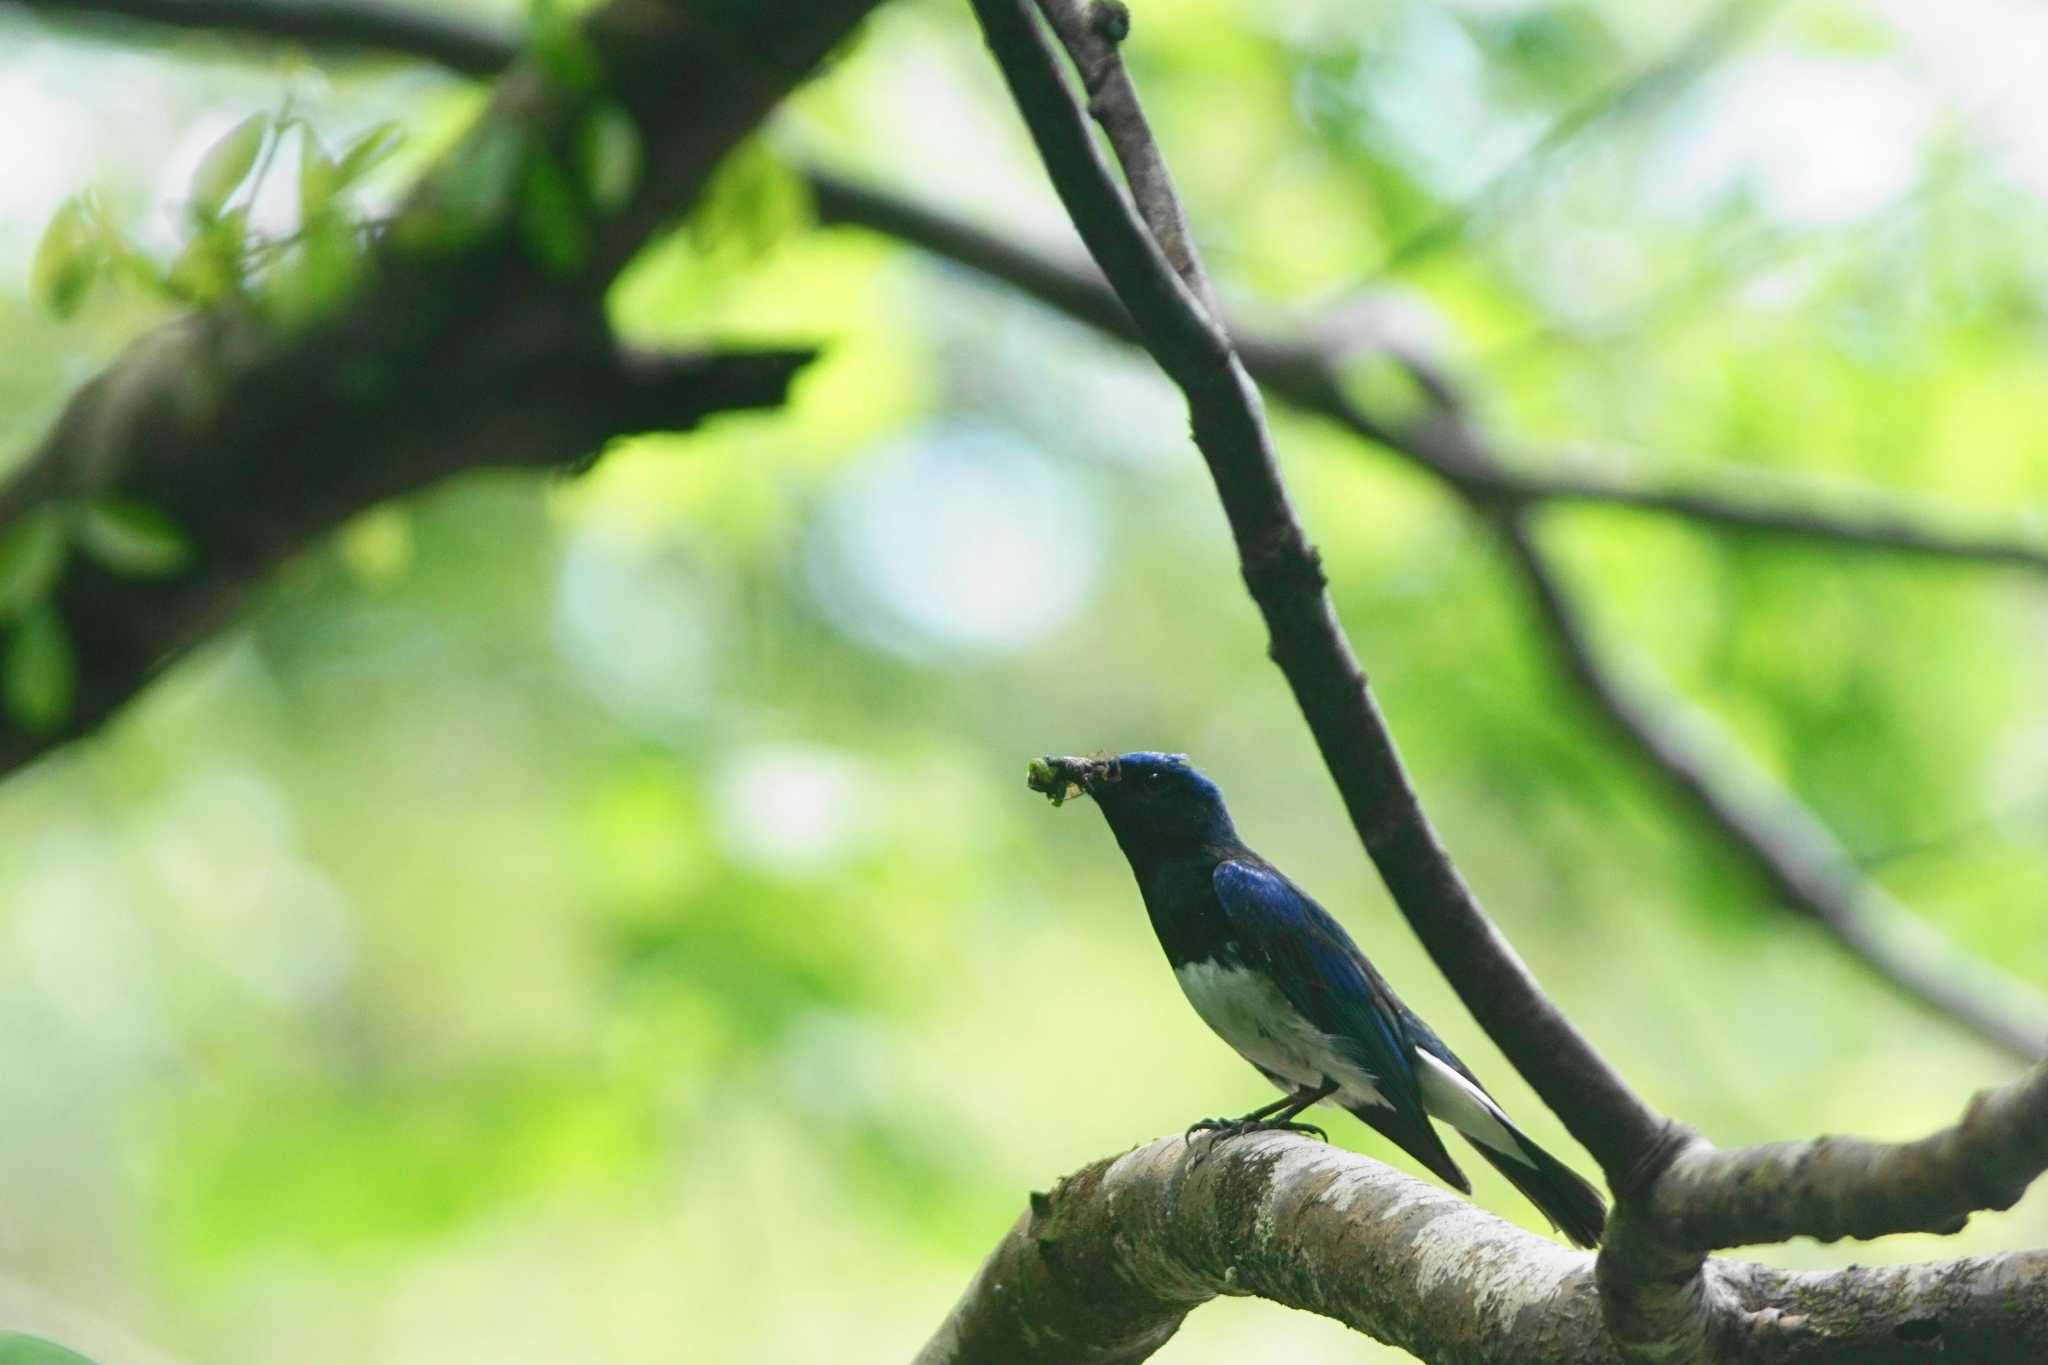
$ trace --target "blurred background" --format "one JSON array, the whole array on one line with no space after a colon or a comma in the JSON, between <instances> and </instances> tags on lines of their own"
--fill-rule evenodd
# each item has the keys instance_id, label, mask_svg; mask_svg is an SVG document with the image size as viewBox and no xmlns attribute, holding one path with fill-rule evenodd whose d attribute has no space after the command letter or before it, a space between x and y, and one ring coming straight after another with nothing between
<instances>
[{"instance_id":1,"label":"blurred background","mask_svg":"<svg viewBox=\"0 0 2048 1365\"><path fill-rule=\"evenodd\" d=\"M1180 1000L1113 841L1086 802L1054 811L1022 785L1031 755L1149 747L1187 751L1225 787L1246 837L1320 897L1542 1142L1592 1168L1466 1017L1382 893L1273 667L1177 398L1144 360L978 279L858 230L815 228L794 165L824 163L1063 253L1074 247L962 4L896 0L614 291L619 324L643 340L822 341L789 410L618 446L586 477L478 476L362 517L280 574L237 627L176 668L105 731L0 784L0 1317L120 1362L903 1361L929 1334L1032 1190L1089 1161L1267 1095ZM1947 524L2039 527L2048 452L2048 14L2018 0L1624 4L1623 0L1189 0L1143 5L1128 53L1222 289L1240 316L1285 329L1369 306L1446 357L1489 422L1521 443L1650 481L1718 481L1801 506L1881 487ZM1886 988L1791 915L1612 744L1555 666L1519 581L1466 512L1408 465L1277 408L1277 439L1342 612L1453 855L1550 991L1651 1102L1730 1144L1832 1131L1917 1136L2017 1066ZM1894 560L1595 509L1548 514L1543 529L1609 654L1676 687L1825 819L1879 882L1972 952L2048 986L2048 581L2014 568ZM68 393L167 310L139 293L105 292L61 326L28 300L29 257L64 196L95 186L144 243L167 242L191 167L223 129L286 102L334 141L396 119L407 142L361 193L387 202L480 108L481 87L406 60L320 60L270 44L46 21L0 5L0 459L24 454ZM1250 1300L1203 1308L1159 1361L1407 1359L1330 1323ZM2042 1244L2048 1195L1951 1238L1763 1248L1770 1263L1820 1267ZM1474 1170L1477 1201L1512 1220L1536 1217L1491 1171ZM1333 1140L1409 1167L1361 1124L1332 1115ZM508 3L445 7L518 25ZM257 209L288 231L291 195Z\"/></svg>"}]
</instances>

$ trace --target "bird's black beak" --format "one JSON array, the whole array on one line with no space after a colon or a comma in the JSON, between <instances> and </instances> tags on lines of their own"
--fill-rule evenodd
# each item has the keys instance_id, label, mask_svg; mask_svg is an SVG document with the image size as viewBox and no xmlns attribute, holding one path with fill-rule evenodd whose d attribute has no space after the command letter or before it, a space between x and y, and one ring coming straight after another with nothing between
<instances>
[{"instance_id":1,"label":"bird's black beak","mask_svg":"<svg viewBox=\"0 0 2048 1365\"><path fill-rule=\"evenodd\" d=\"M1031 761L1027 769L1027 784L1031 790L1045 794L1056 806L1076 795L1084 793L1094 796L1100 784L1115 780L1114 761L1076 757L1045 756Z\"/></svg>"}]
</instances>

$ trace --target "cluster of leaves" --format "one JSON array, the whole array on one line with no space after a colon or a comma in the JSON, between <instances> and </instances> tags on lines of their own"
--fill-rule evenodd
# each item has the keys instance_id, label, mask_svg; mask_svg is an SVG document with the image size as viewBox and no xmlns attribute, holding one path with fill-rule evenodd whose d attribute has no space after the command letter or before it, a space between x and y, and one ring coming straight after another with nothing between
<instances>
[{"instance_id":1,"label":"cluster of leaves","mask_svg":"<svg viewBox=\"0 0 2048 1365\"><path fill-rule=\"evenodd\" d=\"M362 272L368 225L354 217L347 192L393 153L401 138L395 125L379 124L331 152L308 123L288 110L244 118L207 148L191 176L184 206L185 240L167 260L142 248L90 190L66 200L48 224L33 260L31 280L33 295L59 319L72 317L102 282L124 281L172 303L197 308L243 304L290 326L329 312L354 286ZM0 538L0 705L15 723L42 734L60 728L72 716L77 684L74 650L53 595L74 547L109 572L129 577L158 577L180 572L192 556L184 533L155 508L116 495L45 504L18 518ZM285 235L265 235L251 229L252 210L288 138L298 138L297 224Z\"/></svg>"},{"instance_id":2,"label":"cluster of leaves","mask_svg":"<svg viewBox=\"0 0 2048 1365\"><path fill-rule=\"evenodd\" d=\"M372 226L354 218L345 192L392 154L401 139L396 125L380 123L331 153L307 121L287 111L249 116L219 138L201 158L191 178L184 207L188 236L174 257L162 262L137 245L91 191L67 199L47 226L31 267L33 294L60 319L74 315L99 281L118 276L174 303L204 308L230 301L256 302L280 322L301 322L323 314L348 292L360 275L365 237ZM291 233L269 237L251 229L251 211L287 138L299 138L298 222Z\"/></svg>"},{"instance_id":3,"label":"cluster of leaves","mask_svg":"<svg viewBox=\"0 0 2048 1365\"><path fill-rule=\"evenodd\" d=\"M39 734L58 729L70 718L76 692L76 666L69 635L54 599L55 590L74 547L108 571L126 577L161 577L181 571L191 559L190 544L180 530L155 508L119 497L44 504L19 517L0 537L0 627L6 631L0 650L0 701L11 720Z\"/></svg>"},{"instance_id":4,"label":"cluster of leaves","mask_svg":"<svg viewBox=\"0 0 2048 1365\"><path fill-rule=\"evenodd\" d=\"M602 96L595 56L574 44L562 46L552 59L541 49L542 64L583 106L566 139L558 144L509 123L487 122L479 126L469 143L428 183L427 192L394 226L394 240L401 248L428 255L458 252L494 234L511 231L528 255L552 275L573 276L585 266L594 244L594 224L621 211L640 182L642 150L638 130L622 107Z\"/></svg>"},{"instance_id":5,"label":"cluster of leaves","mask_svg":"<svg viewBox=\"0 0 2048 1365\"><path fill-rule=\"evenodd\" d=\"M639 180L641 151L638 134L630 118L615 103L592 101L566 146L558 148L520 128L500 123L484 123L464 150L430 183L429 194L393 227L398 246L420 254L449 254L501 231L512 230L528 254L551 274L570 277L584 267L593 246L593 223L622 209Z\"/></svg>"}]
</instances>

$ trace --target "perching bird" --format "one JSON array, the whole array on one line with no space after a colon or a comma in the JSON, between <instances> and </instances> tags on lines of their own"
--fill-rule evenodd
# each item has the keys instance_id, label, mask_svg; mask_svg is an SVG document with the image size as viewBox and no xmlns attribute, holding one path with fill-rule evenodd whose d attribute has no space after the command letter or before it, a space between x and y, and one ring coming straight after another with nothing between
<instances>
[{"instance_id":1,"label":"perching bird","mask_svg":"<svg viewBox=\"0 0 2048 1365\"><path fill-rule=\"evenodd\" d=\"M1285 1097L1234 1120L1205 1120L1188 1131L1214 1130L1217 1138L1274 1128L1322 1133L1294 1120L1304 1109L1326 1100L1346 1108L1463 1194L1471 1187L1430 1123L1432 1116L1456 1129L1574 1243L1592 1248L1602 1240L1606 1209L1599 1192L1521 1132L1439 1037L1404 1005L1334 917L1240 840L1218 787L1180 756L1137 751L1112 759L1046 758L1031 764L1029 784L1060 802L1077 789L1095 799L1132 868L1155 930L1188 1000L1209 1027L1283 1092Z\"/></svg>"}]
</instances>

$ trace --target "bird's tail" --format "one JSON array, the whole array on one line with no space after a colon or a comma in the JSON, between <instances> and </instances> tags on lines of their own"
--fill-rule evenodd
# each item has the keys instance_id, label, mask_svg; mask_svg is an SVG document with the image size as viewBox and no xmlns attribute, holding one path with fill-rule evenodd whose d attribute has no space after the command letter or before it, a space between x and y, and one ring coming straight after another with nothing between
<instances>
[{"instance_id":1,"label":"bird's tail","mask_svg":"<svg viewBox=\"0 0 2048 1365\"><path fill-rule=\"evenodd\" d=\"M1592 1185L1514 1128L1510 1131L1527 1158L1527 1163L1467 1135L1473 1147L1550 1220L1553 1226L1575 1245L1592 1249L1600 1245L1604 1231L1606 1208L1602 1196Z\"/></svg>"},{"instance_id":2,"label":"bird's tail","mask_svg":"<svg viewBox=\"0 0 2048 1365\"><path fill-rule=\"evenodd\" d=\"M1455 1128L1574 1244L1590 1248L1599 1246L1604 1230L1606 1207L1600 1192L1524 1134L1463 1068L1424 1049L1417 1049L1418 1081L1425 1111Z\"/></svg>"}]
</instances>

